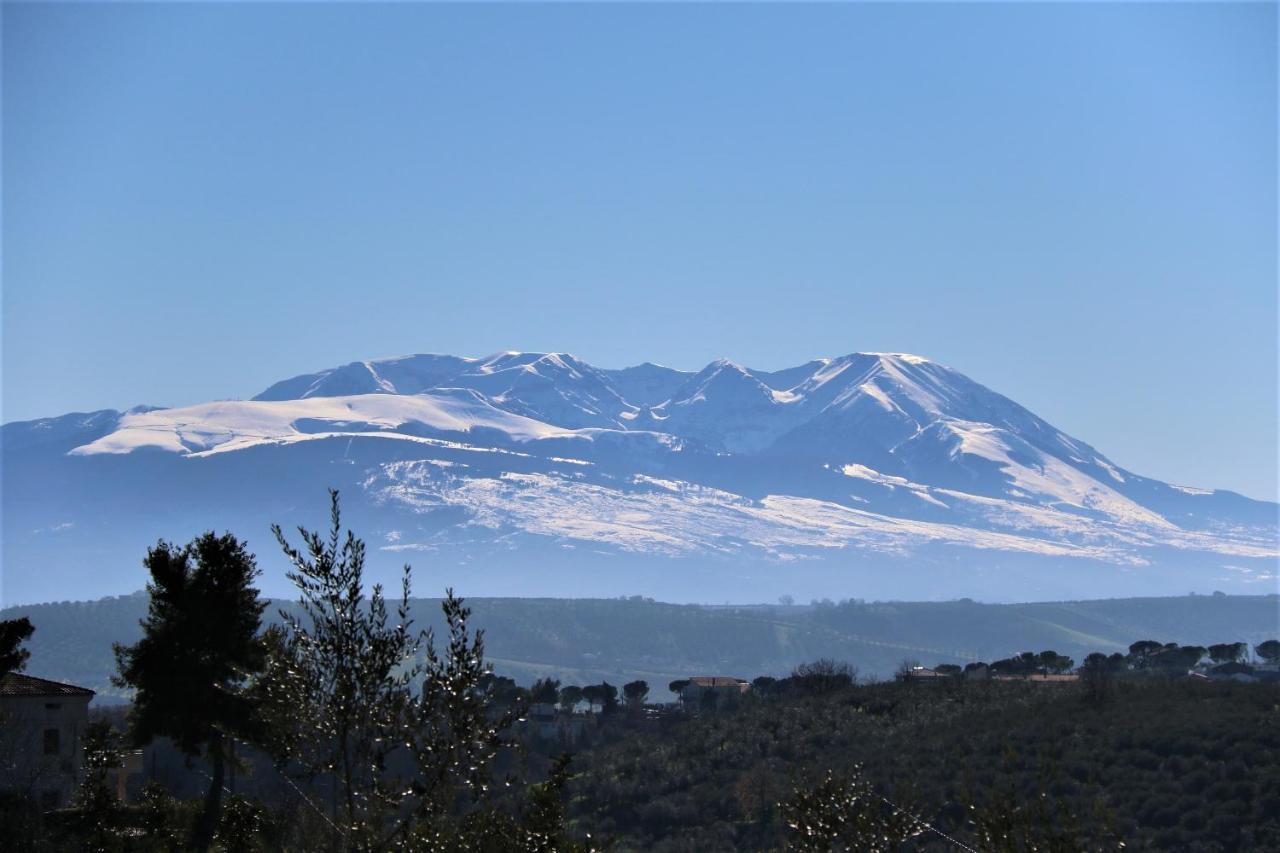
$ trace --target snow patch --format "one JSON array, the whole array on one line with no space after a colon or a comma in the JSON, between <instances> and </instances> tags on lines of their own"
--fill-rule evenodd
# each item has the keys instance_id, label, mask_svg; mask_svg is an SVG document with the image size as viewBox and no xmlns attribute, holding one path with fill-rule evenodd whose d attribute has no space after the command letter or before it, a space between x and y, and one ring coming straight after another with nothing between
<instances>
[{"instance_id":1,"label":"snow patch","mask_svg":"<svg viewBox=\"0 0 1280 853\"><path fill-rule=\"evenodd\" d=\"M371 394L346 397L316 397L299 400L221 402L123 416L116 431L70 451L70 455L125 454L147 447L186 455L217 449L241 449L259 444L338 435L377 434L377 430L392 433L408 425L435 431L466 433L479 429L493 429L518 442L573 433L541 422L497 409L474 391L412 395ZM327 422L333 430L311 428Z\"/></svg>"}]
</instances>

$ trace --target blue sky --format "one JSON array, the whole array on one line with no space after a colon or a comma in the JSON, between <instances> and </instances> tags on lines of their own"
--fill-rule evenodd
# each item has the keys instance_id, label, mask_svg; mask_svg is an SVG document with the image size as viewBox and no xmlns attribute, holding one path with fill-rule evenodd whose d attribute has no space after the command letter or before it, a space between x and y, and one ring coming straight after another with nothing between
<instances>
[{"instance_id":1,"label":"blue sky","mask_svg":"<svg viewBox=\"0 0 1280 853\"><path fill-rule=\"evenodd\" d=\"M859 6L21 5L3 6L3 420L82 410L250 396L277 379L350 360L424 351L478 355L503 349L566 350L607 368L651 360L691 369L721 355L763 369L859 350L909 351L936 358L1005 393L1134 470L1173 481L1275 498L1277 461L1276 7L1272 4L1038 4Z\"/></svg>"}]
</instances>

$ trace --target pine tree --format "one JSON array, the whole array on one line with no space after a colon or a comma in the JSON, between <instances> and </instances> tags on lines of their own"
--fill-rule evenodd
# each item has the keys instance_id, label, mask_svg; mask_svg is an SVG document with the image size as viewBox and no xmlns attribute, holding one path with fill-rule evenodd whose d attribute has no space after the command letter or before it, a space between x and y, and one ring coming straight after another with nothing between
<instances>
[{"instance_id":1,"label":"pine tree","mask_svg":"<svg viewBox=\"0 0 1280 853\"><path fill-rule=\"evenodd\" d=\"M162 541L149 550L144 561L152 579L148 586L150 602L141 640L133 646L115 645L119 675L113 679L117 686L135 689L129 732L135 744L147 744L157 737L168 737L188 756L203 755L212 767L209 790L192 841L196 850L208 850L219 822L225 765L230 739L250 735L254 722L254 706L241 689L245 681L264 666L264 647L259 632L264 605L252 584L258 573L254 556L233 535L208 532L182 547Z\"/></svg>"},{"instance_id":2,"label":"pine tree","mask_svg":"<svg viewBox=\"0 0 1280 853\"><path fill-rule=\"evenodd\" d=\"M12 671L22 671L30 655L29 651L21 647L22 643L31 637L34 632L34 627L26 616L17 619L0 621L0 674Z\"/></svg>"}]
</instances>

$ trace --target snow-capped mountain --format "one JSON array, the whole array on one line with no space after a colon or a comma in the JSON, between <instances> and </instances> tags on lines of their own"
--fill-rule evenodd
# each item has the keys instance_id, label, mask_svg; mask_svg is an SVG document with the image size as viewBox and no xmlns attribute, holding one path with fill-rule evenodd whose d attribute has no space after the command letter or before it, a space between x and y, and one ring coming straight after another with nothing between
<instances>
[{"instance_id":1,"label":"snow-capped mountain","mask_svg":"<svg viewBox=\"0 0 1280 853\"><path fill-rule=\"evenodd\" d=\"M278 383L253 399L261 402L370 394L414 395L440 388L463 388L477 391L505 411L537 418L563 428L624 428L623 418L635 414L638 408L624 400L601 372L568 354L504 352L481 360L435 355L418 355L372 362L357 362L319 373L301 376Z\"/></svg>"},{"instance_id":2,"label":"snow-capped mountain","mask_svg":"<svg viewBox=\"0 0 1280 853\"><path fill-rule=\"evenodd\" d=\"M694 373L648 363L620 370L598 369L569 354L504 352L483 359L427 354L353 363L280 381L250 400L81 414L4 425L4 598L11 602L56 597L70 583L81 593L126 592L140 585L136 562L156 536L184 539L205 528L227 526L254 541L270 522L321 524L325 485L341 487L349 517L384 562L418 552L449 581L475 594L650 594L667 599L748 600L780 594L922 598L963 595L1010 599L1232 588L1274 592L1277 586L1277 506L1225 492L1173 486L1130 473L1011 400L940 364L910 354L858 353L767 373L721 359Z\"/></svg>"}]
</instances>

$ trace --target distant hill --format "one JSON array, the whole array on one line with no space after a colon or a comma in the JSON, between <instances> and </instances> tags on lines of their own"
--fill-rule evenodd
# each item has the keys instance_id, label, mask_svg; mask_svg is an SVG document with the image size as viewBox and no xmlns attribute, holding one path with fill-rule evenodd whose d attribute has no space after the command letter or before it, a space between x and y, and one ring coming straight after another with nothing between
<instances>
[{"instance_id":1,"label":"distant hill","mask_svg":"<svg viewBox=\"0 0 1280 853\"><path fill-rule=\"evenodd\" d=\"M526 684L539 676L554 676L568 683L648 681L660 699L669 680L693 674L719 674L748 677L783 674L802 661L826 656L851 662L866 676L887 677L906 658L928 664L995 659L1026 650L1054 649L1079 661L1090 651L1114 652L1141 638L1200 644L1233 641L1257 642L1280 635L1280 596L1223 596L1118 599L1026 604L984 604L965 600L946 602L850 602L803 605L712 606L667 604L644 599L471 599L475 627L485 629L487 654L499 672ZM9 608L0 612L2 619L28 616L36 626L28 672L92 687L107 697L121 693L108 682L114 667L111 643L135 641L148 602L145 594L80 602L61 602ZM419 625L440 627L438 599L414 599L413 614ZM274 602L267 615L274 617L287 602Z\"/></svg>"}]
</instances>

